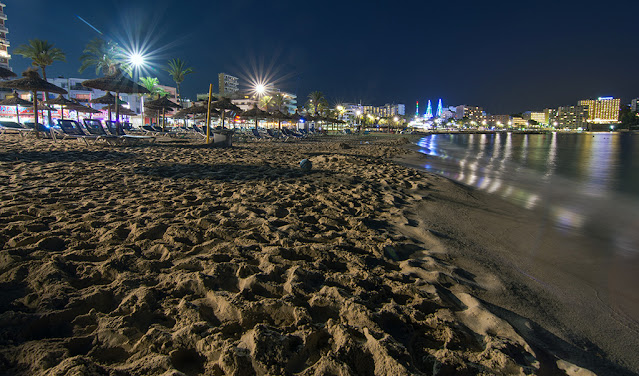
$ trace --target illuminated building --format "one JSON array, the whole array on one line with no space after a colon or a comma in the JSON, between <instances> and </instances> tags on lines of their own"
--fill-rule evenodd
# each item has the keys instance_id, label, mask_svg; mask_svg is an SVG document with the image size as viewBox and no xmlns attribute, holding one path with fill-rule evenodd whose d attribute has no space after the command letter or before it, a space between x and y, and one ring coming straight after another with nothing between
<instances>
[{"instance_id":1,"label":"illuminated building","mask_svg":"<svg viewBox=\"0 0 639 376\"><path fill-rule=\"evenodd\" d=\"M507 127L509 122L511 119L510 115L487 115L486 118L487 125L495 127Z\"/></svg>"},{"instance_id":2,"label":"illuminated building","mask_svg":"<svg viewBox=\"0 0 639 376\"><path fill-rule=\"evenodd\" d=\"M87 88L82 85L82 82L86 80L85 78L70 78L59 77L55 78L48 78L47 81L68 91L68 95L66 97L80 101L80 102L88 105L88 101L102 96L106 94L106 92L101 90ZM138 94L119 93L121 99L129 104L123 106L139 114L141 113L142 102ZM168 93L169 93L168 99L177 103L177 91L176 87L161 85L157 85ZM103 109L107 106L99 104L90 104L91 107L98 109ZM50 94L51 98L57 95ZM144 99L148 101L150 99L146 98Z\"/></svg>"},{"instance_id":3,"label":"illuminated building","mask_svg":"<svg viewBox=\"0 0 639 376\"><path fill-rule=\"evenodd\" d=\"M588 114L588 122L596 123L600 124L604 123L615 123L619 121L620 105L620 99L609 97L601 97L595 100L580 100L578 103L579 106L587 106Z\"/></svg>"},{"instance_id":4,"label":"illuminated building","mask_svg":"<svg viewBox=\"0 0 639 376\"><path fill-rule=\"evenodd\" d=\"M549 112L549 125L557 128L584 129L588 128L587 118L588 120L588 110L586 106L566 106L560 107L554 112Z\"/></svg>"},{"instance_id":5,"label":"illuminated building","mask_svg":"<svg viewBox=\"0 0 639 376\"><path fill-rule=\"evenodd\" d=\"M455 119L462 120L466 118L471 121L480 122L484 120L484 116L483 109L480 107L464 105L456 106Z\"/></svg>"},{"instance_id":6,"label":"illuminated building","mask_svg":"<svg viewBox=\"0 0 639 376\"><path fill-rule=\"evenodd\" d=\"M544 112L538 112L528 111L523 113L523 117L524 119L529 121L531 120L536 122L540 124L547 124L546 116Z\"/></svg>"},{"instance_id":7,"label":"illuminated building","mask_svg":"<svg viewBox=\"0 0 639 376\"><path fill-rule=\"evenodd\" d=\"M436 115L437 118L441 118L442 116L443 109L442 105L442 101L440 97L438 104Z\"/></svg>"},{"instance_id":8,"label":"illuminated building","mask_svg":"<svg viewBox=\"0 0 639 376\"><path fill-rule=\"evenodd\" d=\"M4 8L6 5L0 1L0 66L5 68L10 69L9 64L9 60L11 59L11 55L8 52L9 42L7 38L8 30L5 24L7 17L4 12Z\"/></svg>"},{"instance_id":9,"label":"illuminated building","mask_svg":"<svg viewBox=\"0 0 639 376\"><path fill-rule=\"evenodd\" d=\"M244 93L236 92L233 99L231 101L243 111L246 111L254 107L253 106L258 104L258 102L254 96L248 93ZM198 98L199 100L199 95ZM208 98L203 98L206 99Z\"/></svg>"},{"instance_id":10,"label":"illuminated building","mask_svg":"<svg viewBox=\"0 0 639 376\"><path fill-rule=\"evenodd\" d=\"M239 91L238 84L239 78L229 75L225 73L218 73L219 85L219 96L231 97Z\"/></svg>"},{"instance_id":11,"label":"illuminated building","mask_svg":"<svg viewBox=\"0 0 639 376\"><path fill-rule=\"evenodd\" d=\"M361 106L362 113L371 115L377 117L389 117L398 115L403 116L405 115L405 104L386 104L382 106L377 106L367 105Z\"/></svg>"},{"instance_id":12,"label":"illuminated building","mask_svg":"<svg viewBox=\"0 0 639 376\"><path fill-rule=\"evenodd\" d=\"M529 124L527 120L521 117L512 117L509 122L509 126L510 126L514 128L526 128L528 125Z\"/></svg>"},{"instance_id":13,"label":"illuminated building","mask_svg":"<svg viewBox=\"0 0 639 376\"><path fill-rule=\"evenodd\" d=\"M454 107L453 109L449 108L448 108L444 110L443 110L441 115L440 117L445 120L449 119L454 118L455 114Z\"/></svg>"},{"instance_id":14,"label":"illuminated building","mask_svg":"<svg viewBox=\"0 0 639 376\"><path fill-rule=\"evenodd\" d=\"M555 109L547 108L543 110L545 119L543 124L552 125L550 121L551 116L556 116L557 110L558 109Z\"/></svg>"},{"instance_id":15,"label":"illuminated building","mask_svg":"<svg viewBox=\"0 0 639 376\"><path fill-rule=\"evenodd\" d=\"M419 117L419 103L417 100L416 105L416 110L415 117Z\"/></svg>"},{"instance_id":16,"label":"illuminated building","mask_svg":"<svg viewBox=\"0 0 639 376\"><path fill-rule=\"evenodd\" d=\"M631 110L634 112L638 112L638 106L639 98L636 98L631 100Z\"/></svg>"}]
</instances>

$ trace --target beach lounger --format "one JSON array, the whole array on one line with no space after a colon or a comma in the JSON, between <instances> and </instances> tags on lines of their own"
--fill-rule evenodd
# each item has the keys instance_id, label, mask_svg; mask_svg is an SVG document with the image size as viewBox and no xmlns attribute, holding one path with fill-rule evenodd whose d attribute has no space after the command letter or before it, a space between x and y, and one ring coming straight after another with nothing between
<instances>
[{"instance_id":1,"label":"beach lounger","mask_svg":"<svg viewBox=\"0 0 639 376\"><path fill-rule=\"evenodd\" d=\"M267 138L260 133L257 129L253 128L251 128L251 133L255 139L260 140L266 140Z\"/></svg>"},{"instance_id":2,"label":"beach lounger","mask_svg":"<svg viewBox=\"0 0 639 376\"><path fill-rule=\"evenodd\" d=\"M19 134L22 136L33 133L34 131L33 129L25 128L20 124L16 122L6 121L0 121L0 134L10 133Z\"/></svg>"},{"instance_id":3,"label":"beach lounger","mask_svg":"<svg viewBox=\"0 0 639 376\"><path fill-rule=\"evenodd\" d=\"M54 138L57 138L57 136L61 136L62 139L75 139L80 140L84 142L88 145L88 141L93 141L94 143L103 137L96 135L92 135L84 131L81 126L78 122L74 120L64 119L57 119L58 130L57 135L54 130Z\"/></svg>"},{"instance_id":4,"label":"beach lounger","mask_svg":"<svg viewBox=\"0 0 639 376\"><path fill-rule=\"evenodd\" d=\"M156 136L142 135L134 135L126 134L123 127L122 129L122 135L118 136L124 138L122 139L128 142L131 141L141 141L145 140L154 143L156 139ZM104 122L107 128L108 132L112 135L117 135L116 126L115 121L107 120Z\"/></svg>"},{"instance_id":5,"label":"beach lounger","mask_svg":"<svg viewBox=\"0 0 639 376\"><path fill-rule=\"evenodd\" d=\"M297 138L295 139L300 139L304 137L304 136L289 129L285 128L282 129L282 130L284 134L290 137Z\"/></svg>"},{"instance_id":6,"label":"beach lounger","mask_svg":"<svg viewBox=\"0 0 639 376\"><path fill-rule=\"evenodd\" d=\"M279 132L277 132L272 129L267 129L266 131L268 135L269 136L274 139L285 139L289 138L284 134Z\"/></svg>"}]
</instances>

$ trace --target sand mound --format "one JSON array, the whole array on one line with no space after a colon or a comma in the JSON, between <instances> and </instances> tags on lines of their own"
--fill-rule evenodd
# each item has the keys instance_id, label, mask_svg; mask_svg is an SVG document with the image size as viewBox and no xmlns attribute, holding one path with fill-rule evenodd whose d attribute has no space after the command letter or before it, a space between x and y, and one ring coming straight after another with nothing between
<instances>
[{"instance_id":1,"label":"sand mound","mask_svg":"<svg viewBox=\"0 0 639 376\"><path fill-rule=\"evenodd\" d=\"M86 146L73 142L26 141L2 136L0 158L0 200L0 368L11 374L62 375L253 375L413 375L535 374L540 366L535 354L509 324L493 315L463 288L477 283L469 275L437 258L437 245L400 235L395 225L414 225L404 212L410 203L424 198L431 186L426 177L389 161L404 141L349 138L294 143L241 144L231 149L213 149L184 144L125 147ZM304 174L298 167L299 160L307 157L313 162L313 171Z\"/></svg>"}]
</instances>

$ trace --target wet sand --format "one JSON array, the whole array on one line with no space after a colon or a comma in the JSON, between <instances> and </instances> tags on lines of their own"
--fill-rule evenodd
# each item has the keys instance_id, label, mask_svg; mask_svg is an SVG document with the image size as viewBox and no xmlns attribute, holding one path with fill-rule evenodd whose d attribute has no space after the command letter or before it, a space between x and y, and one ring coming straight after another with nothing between
<instances>
[{"instance_id":1,"label":"wet sand","mask_svg":"<svg viewBox=\"0 0 639 376\"><path fill-rule=\"evenodd\" d=\"M552 346L560 337L533 316L510 317L521 312L510 307L510 295L530 298L525 304L533 304L537 291L519 291L521 278L506 270L496 253L494 266L482 261L478 270L472 262L490 240L468 238L467 217L451 215L462 208L478 206L481 200L447 180L413 170L392 160L412 153L404 147L407 139L394 137L326 137L308 141L241 143L223 150L170 139L155 145L123 146L85 145L71 140L55 142L2 135L0 142L0 368L6 374L66 375L77 374L148 375L263 375L286 374L315 375L592 374L585 367L624 373L607 358L575 345L562 354ZM297 167L302 157L313 161L313 170L307 174Z\"/></svg>"}]
</instances>

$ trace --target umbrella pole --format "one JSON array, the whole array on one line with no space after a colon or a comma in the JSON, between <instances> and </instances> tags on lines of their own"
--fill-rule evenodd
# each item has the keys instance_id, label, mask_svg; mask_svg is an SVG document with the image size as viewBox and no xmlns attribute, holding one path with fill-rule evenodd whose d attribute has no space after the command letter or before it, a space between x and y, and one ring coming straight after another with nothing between
<instances>
[{"instance_id":1,"label":"umbrella pole","mask_svg":"<svg viewBox=\"0 0 639 376\"><path fill-rule=\"evenodd\" d=\"M163 106L162 111L162 131L165 132L166 118L165 109Z\"/></svg>"},{"instance_id":2,"label":"umbrella pole","mask_svg":"<svg viewBox=\"0 0 639 376\"><path fill-rule=\"evenodd\" d=\"M119 108L118 104L119 98L119 92L116 91L115 101L116 111L116 131L117 135L122 135L122 134L119 121Z\"/></svg>"},{"instance_id":3,"label":"umbrella pole","mask_svg":"<svg viewBox=\"0 0 639 376\"><path fill-rule=\"evenodd\" d=\"M208 144L210 141L210 126L209 128L210 120L210 110L212 91L212 85L211 83L209 88L208 103L207 109L206 128L206 143Z\"/></svg>"},{"instance_id":4,"label":"umbrella pole","mask_svg":"<svg viewBox=\"0 0 639 376\"><path fill-rule=\"evenodd\" d=\"M35 130L36 138L40 138L38 127L38 115L37 92L35 91L33 91L33 95L34 101L33 99L34 113L34 121L35 119L34 126Z\"/></svg>"}]
</instances>

